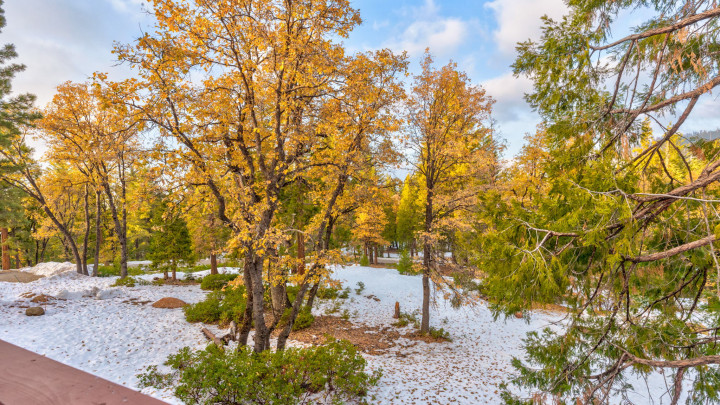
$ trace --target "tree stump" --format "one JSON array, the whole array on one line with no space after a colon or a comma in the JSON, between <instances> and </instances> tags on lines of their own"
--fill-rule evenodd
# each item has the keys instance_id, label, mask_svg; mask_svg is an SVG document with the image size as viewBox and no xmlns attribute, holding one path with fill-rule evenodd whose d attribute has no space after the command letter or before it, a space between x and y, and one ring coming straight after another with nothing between
<instances>
[{"instance_id":1,"label":"tree stump","mask_svg":"<svg viewBox=\"0 0 720 405\"><path fill-rule=\"evenodd\" d=\"M399 302L396 301L395 306L395 310L393 318L398 319L400 316L400 306Z\"/></svg>"}]
</instances>

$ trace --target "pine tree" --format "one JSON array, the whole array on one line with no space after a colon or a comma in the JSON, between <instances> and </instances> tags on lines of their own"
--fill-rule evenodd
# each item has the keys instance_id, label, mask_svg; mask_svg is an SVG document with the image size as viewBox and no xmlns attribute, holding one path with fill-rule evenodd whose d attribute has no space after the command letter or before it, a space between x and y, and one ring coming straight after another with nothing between
<instances>
[{"instance_id":1,"label":"pine tree","mask_svg":"<svg viewBox=\"0 0 720 405\"><path fill-rule=\"evenodd\" d=\"M150 250L148 257L152 262L153 267L163 269L166 281L168 278L168 270L172 271L172 280L177 281L176 272L179 265L183 264L188 265L192 264L195 258L189 230L186 222L165 199L160 199L156 204L152 213L152 229L150 245Z\"/></svg>"}]
</instances>

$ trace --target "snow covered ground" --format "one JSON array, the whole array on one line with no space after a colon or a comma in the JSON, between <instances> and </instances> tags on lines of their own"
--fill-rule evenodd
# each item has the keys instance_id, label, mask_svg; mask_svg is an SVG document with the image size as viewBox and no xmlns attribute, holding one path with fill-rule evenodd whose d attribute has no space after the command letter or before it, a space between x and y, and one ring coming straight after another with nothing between
<instances>
[{"instance_id":1,"label":"snow covered ground","mask_svg":"<svg viewBox=\"0 0 720 405\"><path fill-rule=\"evenodd\" d=\"M163 286L109 287L117 278L93 278L66 272L26 284L0 282L0 338L56 360L132 388L137 388L136 375L151 365L161 365L167 357L186 345L199 350L207 344L199 325L186 323L181 309L161 309L137 303L170 296L192 303L202 300L206 293L197 286ZM403 339L385 355L366 356L371 368L381 368L384 373L379 385L370 392L382 404L481 404L500 403L499 386L512 371L511 358L522 355L521 343L527 331L545 328L560 315L535 311L528 322L522 319L494 320L484 304L456 309L440 297L432 312L431 325L449 331L452 342L430 344ZM399 275L395 270L352 266L336 268L333 278L341 280L344 286L356 289L360 281L366 286L360 295L352 291L349 299L341 300L341 311L348 309L353 323L364 323L370 326L387 326L395 321L392 317L396 300L405 313L421 308L421 283L419 277ZM65 299L45 304L46 316L26 317L23 306L31 305L26 293L44 294ZM172 403L179 403L169 392L156 392L145 389L146 393ZM322 314L335 303L322 301L315 313ZM145 275L140 277L149 280L157 275ZM233 272L237 270L226 268L220 271ZM193 274L202 277L207 271Z\"/></svg>"}]
</instances>

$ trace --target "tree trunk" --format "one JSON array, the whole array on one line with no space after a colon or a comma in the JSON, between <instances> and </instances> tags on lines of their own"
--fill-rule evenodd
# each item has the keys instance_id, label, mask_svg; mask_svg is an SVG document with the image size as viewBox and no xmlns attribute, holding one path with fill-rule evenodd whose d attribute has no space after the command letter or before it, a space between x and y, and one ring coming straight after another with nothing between
<instances>
[{"instance_id":1,"label":"tree trunk","mask_svg":"<svg viewBox=\"0 0 720 405\"><path fill-rule=\"evenodd\" d=\"M297 260L298 258L297 273L299 275L305 275L305 250L304 235L302 232L298 232L297 235Z\"/></svg>"},{"instance_id":2,"label":"tree trunk","mask_svg":"<svg viewBox=\"0 0 720 405\"><path fill-rule=\"evenodd\" d=\"M247 295L246 307L243 316L243 322L239 331L239 339L238 337L239 347L247 345L249 333L252 327L253 305L253 297L251 285L253 284L250 276L249 261L246 260L244 264L243 275L244 284L246 289L246 297Z\"/></svg>"},{"instance_id":3,"label":"tree trunk","mask_svg":"<svg viewBox=\"0 0 720 405\"><path fill-rule=\"evenodd\" d=\"M303 283L301 286L293 303L291 313L286 325L279 335L278 338L276 348L279 352L285 349L287 338L288 338L300 309L301 308L303 299L308 288L309 284Z\"/></svg>"},{"instance_id":4,"label":"tree trunk","mask_svg":"<svg viewBox=\"0 0 720 405\"><path fill-rule=\"evenodd\" d=\"M15 269L19 269L21 268L20 251L16 249L15 254Z\"/></svg>"},{"instance_id":5,"label":"tree trunk","mask_svg":"<svg viewBox=\"0 0 720 405\"><path fill-rule=\"evenodd\" d=\"M210 254L210 274L214 275L218 274L217 260L217 256L214 252Z\"/></svg>"},{"instance_id":6,"label":"tree trunk","mask_svg":"<svg viewBox=\"0 0 720 405\"><path fill-rule=\"evenodd\" d=\"M1 238L0 239L0 243L2 243L2 249L1 247L2 255L2 270L10 270L10 258L8 245L7 245L9 237L9 232L7 228L1 228L0 231Z\"/></svg>"},{"instance_id":7,"label":"tree trunk","mask_svg":"<svg viewBox=\"0 0 720 405\"><path fill-rule=\"evenodd\" d=\"M95 241L94 262L94 266L92 276L97 277L98 276L99 260L101 240L102 235L101 228L101 193L99 189L96 192L96 209L95 216L96 214L95 223Z\"/></svg>"},{"instance_id":8,"label":"tree trunk","mask_svg":"<svg viewBox=\"0 0 720 405\"><path fill-rule=\"evenodd\" d=\"M267 349L266 344L268 339L267 332L267 328L264 317L264 300L263 271L263 258L258 256L251 252L246 258L249 262L250 277L252 284L247 287L252 289L253 297L253 319L255 324L254 351L259 353Z\"/></svg>"},{"instance_id":9,"label":"tree trunk","mask_svg":"<svg viewBox=\"0 0 720 405\"><path fill-rule=\"evenodd\" d=\"M85 227L83 239L82 254L81 258L82 260L82 269L84 275L89 275L87 262L88 252L89 235L91 229L89 207L89 193L88 186L86 183L85 187L84 200L84 211Z\"/></svg>"},{"instance_id":10,"label":"tree trunk","mask_svg":"<svg viewBox=\"0 0 720 405\"><path fill-rule=\"evenodd\" d=\"M432 263L431 256L431 247L429 239L425 236L423 243L423 275L422 279L423 291L422 316L421 323L421 333L425 334L429 333L430 305L430 275ZM433 212L433 193L431 185L428 186L426 201L424 230L428 235L432 228Z\"/></svg>"},{"instance_id":11,"label":"tree trunk","mask_svg":"<svg viewBox=\"0 0 720 405\"><path fill-rule=\"evenodd\" d=\"M378 262L379 252L379 248L377 245L374 247L373 264L379 264Z\"/></svg>"},{"instance_id":12,"label":"tree trunk","mask_svg":"<svg viewBox=\"0 0 720 405\"><path fill-rule=\"evenodd\" d=\"M177 269L177 265L174 261L171 261L172 271L172 279L173 281L177 281L176 273Z\"/></svg>"},{"instance_id":13,"label":"tree trunk","mask_svg":"<svg viewBox=\"0 0 720 405\"><path fill-rule=\"evenodd\" d=\"M127 241L125 229L122 224L126 222L126 211L123 207L122 213L123 217L121 221L118 209L108 183L107 182L103 184L105 190L114 224L117 238L121 248L120 257L120 278L126 278L128 274L127 265Z\"/></svg>"},{"instance_id":14,"label":"tree trunk","mask_svg":"<svg viewBox=\"0 0 720 405\"><path fill-rule=\"evenodd\" d=\"M314 300L316 296L318 290L321 284L322 283L318 282L314 284L310 290L307 302L306 307L307 310L311 310L313 305L314 305Z\"/></svg>"}]
</instances>

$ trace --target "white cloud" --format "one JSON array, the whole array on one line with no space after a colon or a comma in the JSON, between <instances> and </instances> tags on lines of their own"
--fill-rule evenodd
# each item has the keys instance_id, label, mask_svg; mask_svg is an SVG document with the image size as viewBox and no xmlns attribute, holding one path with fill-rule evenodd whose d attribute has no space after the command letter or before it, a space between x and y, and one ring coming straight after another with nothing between
<instances>
[{"instance_id":1,"label":"white cloud","mask_svg":"<svg viewBox=\"0 0 720 405\"><path fill-rule=\"evenodd\" d=\"M405 27L399 35L386 41L383 45L397 51L406 51L412 56L418 56L428 47L434 55L450 55L465 42L472 27L473 23L454 17L441 17L440 9L433 0L426 0L421 7L402 9L400 13L407 19L412 19L411 23Z\"/></svg>"},{"instance_id":2,"label":"white cloud","mask_svg":"<svg viewBox=\"0 0 720 405\"><path fill-rule=\"evenodd\" d=\"M493 0L484 5L495 13L497 21L497 27L493 34L499 52L506 56L514 55L516 43L532 39L539 39L541 24L540 16L546 15L554 19L560 19L568 10L563 0Z\"/></svg>"},{"instance_id":3,"label":"white cloud","mask_svg":"<svg viewBox=\"0 0 720 405\"><path fill-rule=\"evenodd\" d=\"M516 119L521 115L530 110L524 99L524 94L532 91L533 82L525 76L515 77L509 72L499 76L482 82L483 87L496 101L493 113L496 119L503 121Z\"/></svg>"}]
</instances>

